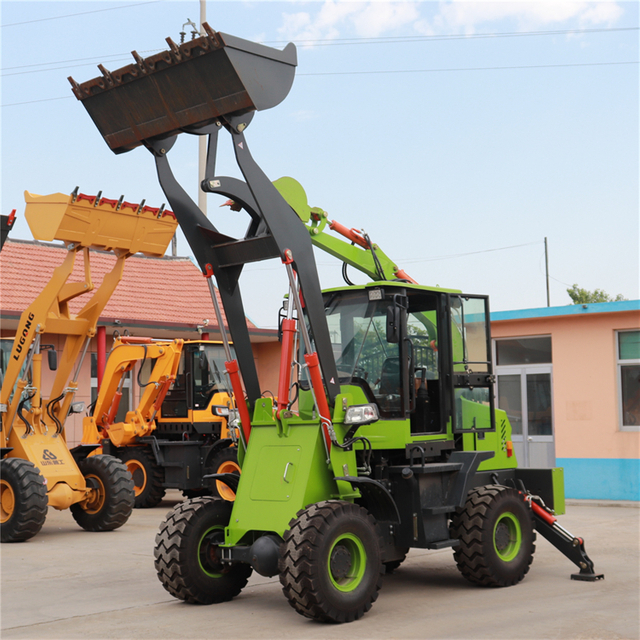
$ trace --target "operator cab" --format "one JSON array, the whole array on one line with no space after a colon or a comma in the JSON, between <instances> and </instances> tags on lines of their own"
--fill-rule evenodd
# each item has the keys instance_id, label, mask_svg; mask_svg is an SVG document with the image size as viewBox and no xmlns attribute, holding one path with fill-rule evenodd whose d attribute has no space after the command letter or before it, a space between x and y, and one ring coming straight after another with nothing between
<instances>
[{"instance_id":1,"label":"operator cab","mask_svg":"<svg viewBox=\"0 0 640 640\"><path fill-rule=\"evenodd\" d=\"M190 409L197 411L206 409L215 393L230 393L226 380L224 362L226 358L222 344L196 343L186 343L182 352L174 385L167 394L161 409L163 418L188 418Z\"/></svg>"},{"instance_id":2,"label":"operator cab","mask_svg":"<svg viewBox=\"0 0 640 640\"><path fill-rule=\"evenodd\" d=\"M325 309L335 359L341 386L354 385L362 389L368 401L377 406L381 420L410 420L410 432L415 435L445 433L449 424L454 424L454 431L494 428L494 421L477 421L469 402L493 409L492 370L487 299L483 296L470 296L408 285L385 285L373 284L363 288L324 293Z\"/></svg>"}]
</instances>

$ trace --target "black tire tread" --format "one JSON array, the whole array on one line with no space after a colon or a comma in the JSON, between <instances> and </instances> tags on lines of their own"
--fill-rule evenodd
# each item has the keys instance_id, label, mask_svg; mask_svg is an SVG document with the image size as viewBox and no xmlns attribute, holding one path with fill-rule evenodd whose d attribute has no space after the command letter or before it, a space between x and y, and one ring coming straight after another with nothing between
<instances>
[{"instance_id":1,"label":"black tire tread","mask_svg":"<svg viewBox=\"0 0 640 640\"><path fill-rule=\"evenodd\" d=\"M165 478L164 468L157 464L152 452L148 447L125 447L119 453L119 459L124 463L132 459L142 462L146 469L147 473L147 483L144 489L139 495L135 497L134 508L152 508L158 505L162 500L166 493L166 488L163 486Z\"/></svg>"},{"instance_id":2,"label":"black tire tread","mask_svg":"<svg viewBox=\"0 0 640 640\"><path fill-rule=\"evenodd\" d=\"M517 574L507 579L496 575L492 570L485 553L484 548L485 544L493 544L493 540L488 540L484 525L493 506L499 498L512 495L525 502L514 489L499 485L488 485L473 489L469 493L464 509L460 512L455 514L451 522L452 537L460 539L460 543L454 551L454 558L458 568L463 576L472 583L488 587L501 587L513 585L521 581L528 572L533 559L535 535L533 528L533 519L531 515L532 538L531 551L524 566Z\"/></svg>"},{"instance_id":3,"label":"black tire tread","mask_svg":"<svg viewBox=\"0 0 640 640\"><path fill-rule=\"evenodd\" d=\"M78 503L71 505L70 509L75 520L82 528L88 531L112 531L124 525L128 520L132 512L135 500L133 479L124 464L114 456L106 455L97 455L88 457L79 464L79 468L85 477L90 474L101 476L107 494L103 508L97 514L90 514Z\"/></svg>"},{"instance_id":4,"label":"black tire tread","mask_svg":"<svg viewBox=\"0 0 640 640\"><path fill-rule=\"evenodd\" d=\"M188 556L190 537L194 535L198 520L204 516L204 510L215 508L218 503L231 505L221 499L209 496L188 500L177 505L166 516L155 539L154 562L158 577L164 588L174 597L192 604L212 604L230 600L239 594L247 583L253 569L248 565L234 565L232 573L228 574L224 585L226 589L213 593L202 588L193 579L191 562Z\"/></svg>"},{"instance_id":5,"label":"black tire tread","mask_svg":"<svg viewBox=\"0 0 640 640\"><path fill-rule=\"evenodd\" d=\"M345 613L332 608L325 600L310 560L318 556L319 544L328 525L340 516L349 515L364 517L371 526L377 537L379 537L376 521L364 508L354 504L337 500L328 500L310 506L297 512L296 517L289 522L289 528L284 535L284 540L281 545L279 565L280 579L284 594L292 607L301 615L320 622L350 622L360 618L370 609L377 598L384 572L384 568L381 562L374 590L367 602L357 609ZM378 540L379 547L382 541Z\"/></svg>"},{"instance_id":6,"label":"black tire tread","mask_svg":"<svg viewBox=\"0 0 640 640\"><path fill-rule=\"evenodd\" d=\"M48 507L47 489L43 477L36 466L30 461L18 458L6 458L1 461L0 472L3 478L11 485L15 495L16 502L13 514L0 528L1 533L0 542L20 542L25 541L33 537L41 530L46 518Z\"/></svg>"}]
</instances>

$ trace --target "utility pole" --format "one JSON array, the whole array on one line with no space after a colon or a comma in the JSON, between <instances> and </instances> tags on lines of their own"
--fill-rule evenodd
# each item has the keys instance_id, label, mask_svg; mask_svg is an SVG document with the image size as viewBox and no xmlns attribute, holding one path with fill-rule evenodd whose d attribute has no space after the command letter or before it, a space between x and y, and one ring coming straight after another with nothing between
<instances>
[{"instance_id":1,"label":"utility pole","mask_svg":"<svg viewBox=\"0 0 640 640\"><path fill-rule=\"evenodd\" d=\"M208 136L200 135L198 138L199 149L198 147L198 156L199 160L198 165L198 183L197 187L198 191L198 206L205 216L207 216L207 203L206 194L201 188L201 184L205 177L205 171L207 151L207 140ZM205 35L203 24L206 20L206 0L200 0L200 35Z\"/></svg>"},{"instance_id":2,"label":"utility pole","mask_svg":"<svg viewBox=\"0 0 640 640\"><path fill-rule=\"evenodd\" d=\"M547 237L544 238L545 254L545 261L546 283L547 307L550 307L550 302L549 279L548 255L548 248Z\"/></svg>"}]
</instances>

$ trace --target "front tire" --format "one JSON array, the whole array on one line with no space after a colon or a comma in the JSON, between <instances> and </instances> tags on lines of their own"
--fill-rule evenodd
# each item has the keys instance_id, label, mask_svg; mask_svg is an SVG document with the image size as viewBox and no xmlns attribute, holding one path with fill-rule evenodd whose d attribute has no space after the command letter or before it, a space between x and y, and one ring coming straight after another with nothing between
<instances>
[{"instance_id":1,"label":"front tire","mask_svg":"<svg viewBox=\"0 0 640 640\"><path fill-rule=\"evenodd\" d=\"M514 585L521 581L529 570L535 549L535 535L530 507L516 490L503 486L491 485L474 489L469 493L464 510L456 514L452 520L452 537L459 539L459 545L453 553L459 570L466 579L476 584L492 587L502 587Z\"/></svg>"},{"instance_id":2,"label":"front tire","mask_svg":"<svg viewBox=\"0 0 640 640\"><path fill-rule=\"evenodd\" d=\"M32 462L18 458L7 458L0 461L0 542L21 542L32 538L41 530L46 518L48 506L48 500L45 482L43 477Z\"/></svg>"},{"instance_id":3,"label":"front tire","mask_svg":"<svg viewBox=\"0 0 640 640\"><path fill-rule=\"evenodd\" d=\"M154 552L156 570L160 581L165 589L176 598L195 604L211 604L227 601L239 594L246 584L252 572L251 565L240 563L228 564L220 562L217 555L218 545L224 541L224 529L229 523L233 504L215 497L199 497L179 504L168 514L155 538L156 546Z\"/></svg>"},{"instance_id":4,"label":"front tire","mask_svg":"<svg viewBox=\"0 0 640 640\"><path fill-rule=\"evenodd\" d=\"M153 453L146 447L137 447L127 447L121 450L119 457L133 477L135 498L134 508L151 508L157 506L162 500L166 492L164 485L164 469L156 463Z\"/></svg>"},{"instance_id":5,"label":"front tire","mask_svg":"<svg viewBox=\"0 0 640 640\"><path fill-rule=\"evenodd\" d=\"M381 559L380 542L375 520L363 507L335 499L315 504L298 512L295 519L290 522L281 545L279 566L280 578L284 593L292 607L300 614L317 621L338 623L349 622L361 618L371 607L378 595L384 570Z\"/></svg>"},{"instance_id":6,"label":"front tire","mask_svg":"<svg viewBox=\"0 0 640 640\"><path fill-rule=\"evenodd\" d=\"M135 500L133 480L125 465L116 458L108 455L97 455L88 457L78 465L91 490L89 495L84 501L71 505L70 510L77 523L84 529L88 531L109 531L117 529L126 523L132 512Z\"/></svg>"}]
</instances>

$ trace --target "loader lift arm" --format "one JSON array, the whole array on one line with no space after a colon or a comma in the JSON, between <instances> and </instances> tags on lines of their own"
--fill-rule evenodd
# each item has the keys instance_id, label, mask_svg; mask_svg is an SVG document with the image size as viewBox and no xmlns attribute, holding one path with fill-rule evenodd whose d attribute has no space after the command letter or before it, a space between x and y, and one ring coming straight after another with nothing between
<instances>
[{"instance_id":1,"label":"loader lift arm","mask_svg":"<svg viewBox=\"0 0 640 640\"><path fill-rule=\"evenodd\" d=\"M204 275L208 277L215 274L243 377L250 404L254 404L261 395L251 348L238 281L244 264L279 257L285 263L287 249L293 257L293 267L298 276L311 329L331 403L339 392L338 376L333 357L328 329L324 320L324 310L319 279L309 235L292 210L251 156L243 131L249 118L237 118L226 116L223 124L205 127L201 132L210 136L206 175L202 186L205 191L226 196L242 204L252 218L244 238L236 239L221 234L180 187L172 174L166 154L175 139L149 142L148 146L155 156L159 180L164 192L174 211ZM215 153L218 131L223 126L231 134L237 162L247 182L215 176Z\"/></svg>"},{"instance_id":2,"label":"loader lift arm","mask_svg":"<svg viewBox=\"0 0 640 640\"><path fill-rule=\"evenodd\" d=\"M297 63L296 48L291 44L279 51L214 31L205 23L206 34L190 42L187 61L184 46L179 49L168 39L171 50L144 60L134 53L138 63L113 72L102 71L104 76L79 84L70 78L76 97L81 100L112 150L119 153L143 144L154 154L160 183L204 275L208 278L215 275L251 409L261 395L238 283L244 264L278 257L291 265L296 272L330 404L340 391L310 237L298 218L251 156L244 133L256 110L271 108L283 100L291 88ZM203 190L224 195L243 204L252 219L244 238L236 239L220 234L175 179L168 162L167 155L180 132L210 136ZM224 128L231 136L237 162L245 181L215 175L218 132ZM135 86L142 68L155 99L139 100ZM187 63L190 73L172 74L172 65ZM165 116L171 112L170 123Z\"/></svg>"}]
</instances>

